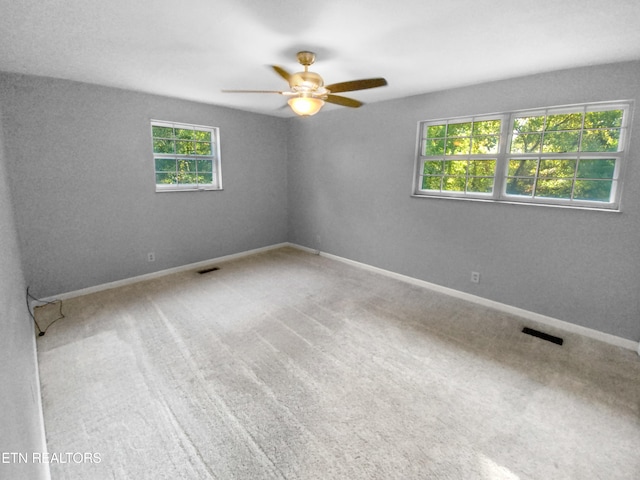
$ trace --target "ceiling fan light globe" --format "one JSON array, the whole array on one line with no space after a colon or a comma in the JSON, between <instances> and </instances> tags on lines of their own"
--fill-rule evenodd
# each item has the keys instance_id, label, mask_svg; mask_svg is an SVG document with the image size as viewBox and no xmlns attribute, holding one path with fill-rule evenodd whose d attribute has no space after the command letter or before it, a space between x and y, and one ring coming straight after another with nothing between
<instances>
[{"instance_id":1,"label":"ceiling fan light globe","mask_svg":"<svg viewBox=\"0 0 640 480\"><path fill-rule=\"evenodd\" d=\"M307 97L293 97L288 100L288 104L295 113L300 116L309 116L314 115L320 111L323 106L325 102L319 98Z\"/></svg>"}]
</instances>

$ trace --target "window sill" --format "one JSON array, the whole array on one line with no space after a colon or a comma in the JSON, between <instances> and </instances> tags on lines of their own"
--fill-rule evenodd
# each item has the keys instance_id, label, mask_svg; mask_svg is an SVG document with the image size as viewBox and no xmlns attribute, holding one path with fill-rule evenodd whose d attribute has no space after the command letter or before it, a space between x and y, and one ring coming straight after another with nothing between
<instances>
[{"instance_id":1,"label":"window sill","mask_svg":"<svg viewBox=\"0 0 640 480\"><path fill-rule=\"evenodd\" d=\"M176 192L193 192L214 191L222 191L224 188L216 188L210 187L206 188L156 188L155 193Z\"/></svg>"},{"instance_id":2,"label":"window sill","mask_svg":"<svg viewBox=\"0 0 640 480\"><path fill-rule=\"evenodd\" d=\"M548 203L523 202L483 198L460 197L437 195L425 195L412 193L410 197L423 199L427 198L445 200L450 200L474 202L501 204L525 206L557 208L575 210L582 210L602 212L608 212L621 213L621 209L618 207L595 207L580 205L548 204Z\"/></svg>"}]
</instances>

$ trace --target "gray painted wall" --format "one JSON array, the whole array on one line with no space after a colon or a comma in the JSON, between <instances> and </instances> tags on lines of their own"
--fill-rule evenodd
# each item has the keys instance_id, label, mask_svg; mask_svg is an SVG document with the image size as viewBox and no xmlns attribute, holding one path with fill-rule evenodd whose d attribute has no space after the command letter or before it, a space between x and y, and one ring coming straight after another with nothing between
<instances>
[{"instance_id":1,"label":"gray painted wall","mask_svg":"<svg viewBox=\"0 0 640 480\"><path fill-rule=\"evenodd\" d=\"M365 109L325 111L315 117L291 120L288 145L289 169L290 241L361 262L636 341L640 339L640 187L640 115L635 114L625 189L622 198L622 213L583 211L579 210L411 197L417 125L422 120L594 101L637 99L640 95L640 63L636 62L563 71L485 84L404 99L367 105ZM470 283L471 270L481 272L480 284Z\"/></svg>"},{"instance_id":2,"label":"gray painted wall","mask_svg":"<svg viewBox=\"0 0 640 480\"><path fill-rule=\"evenodd\" d=\"M6 105L4 122L9 180L16 209L16 224L23 252L25 276L34 294L40 298L287 241L286 144L287 123L284 119L134 92L41 77L0 74L0 100ZM220 127L223 191L155 193L149 119L165 120ZM155 252L155 263L147 263L147 252Z\"/></svg>"},{"instance_id":3,"label":"gray painted wall","mask_svg":"<svg viewBox=\"0 0 640 480\"><path fill-rule=\"evenodd\" d=\"M36 351L33 326L26 307L26 286L20 262L20 253L7 181L1 123L0 126L0 304L2 308L0 321L0 452L30 454L44 451L43 429L37 381ZM29 479L48 478L47 464L11 462L0 464L0 478Z\"/></svg>"}]
</instances>

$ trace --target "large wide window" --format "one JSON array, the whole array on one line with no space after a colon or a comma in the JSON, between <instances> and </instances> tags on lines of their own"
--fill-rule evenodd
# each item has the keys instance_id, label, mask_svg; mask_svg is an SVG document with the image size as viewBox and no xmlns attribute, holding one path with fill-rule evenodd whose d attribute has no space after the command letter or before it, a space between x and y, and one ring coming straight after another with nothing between
<instances>
[{"instance_id":1,"label":"large wide window","mask_svg":"<svg viewBox=\"0 0 640 480\"><path fill-rule=\"evenodd\" d=\"M214 190L221 189L221 181L218 128L158 121L151 121L156 191L197 190Z\"/></svg>"},{"instance_id":2,"label":"large wide window","mask_svg":"<svg viewBox=\"0 0 640 480\"><path fill-rule=\"evenodd\" d=\"M593 208L618 209L628 132L627 124L631 106L628 102L615 102L557 107L473 117L425 121L420 123L414 194L418 196L430 196Z\"/></svg>"}]
</instances>

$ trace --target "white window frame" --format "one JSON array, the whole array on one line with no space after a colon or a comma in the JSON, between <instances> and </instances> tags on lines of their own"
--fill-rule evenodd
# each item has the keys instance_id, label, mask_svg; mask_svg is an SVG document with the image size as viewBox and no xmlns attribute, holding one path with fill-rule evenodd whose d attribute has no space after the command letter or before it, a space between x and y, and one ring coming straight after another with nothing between
<instances>
[{"instance_id":1,"label":"white window frame","mask_svg":"<svg viewBox=\"0 0 640 480\"><path fill-rule=\"evenodd\" d=\"M151 119L150 123L155 191L160 192L193 191L213 191L222 190L221 164L220 151L219 128L215 127L182 123L158 120ZM211 133L211 155L180 154L174 153L158 153L154 152L153 143L154 139L153 130L153 126L184 129L189 130L205 131ZM210 160L212 163L212 182L199 184L165 184L157 183L156 173L162 173L156 171L156 159L174 159L176 162L182 159L189 160Z\"/></svg>"},{"instance_id":2,"label":"white window frame","mask_svg":"<svg viewBox=\"0 0 640 480\"><path fill-rule=\"evenodd\" d=\"M418 143L416 180L415 185L415 194L419 195L423 194L431 196L436 196L446 198L460 198L484 200L489 200L493 197L493 193L471 192L467 191L469 176L467 172L465 191L438 191L422 190L421 186L422 172L426 161L472 161L476 160L480 161L487 160L496 162L496 168L494 172L494 185L493 190L495 193L495 180L498 169L498 153L503 149L504 135L504 120L501 114L492 114L488 115L483 115L442 119L420 122L418 128ZM471 153L463 155L445 155L447 154L429 156L420 154L425 150L425 137L424 133L428 126L446 124L473 123L486 121L497 120L501 121L500 141L498 147L498 152L485 154L475 153ZM473 134L468 137L458 137L461 138L472 138ZM448 138L457 138L455 137L445 137Z\"/></svg>"},{"instance_id":3,"label":"white window frame","mask_svg":"<svg viewBox=\"0 0 640 480\"><path fill-rule=\"evenodd\" d=\"M633 109L633 101L598 102L539 108L473 116L457 117L420 121L418 125L413 187L412 196L426 198L439 198L519 204L548 206L615 211L620 211L620 199L629 141L630 120ZM611 152L524 153L510 153L511 144L513 139L513 121L518 117L607 110L624 110L617 151ZM507 181L509 177L509 160L534 159L614 159L615 164L609 201L582 200L561 198L526 196L507 194ZM425 134L427 126L487 120L501 120L500 140L497 154L481 155L425 155ZM493 193L462 192L426 190L422 188L425 162L439 160L496 159ZM580 130L581 139L585 129L584 123ZM536 173L535 181L540 180Z\"/></svg>"}]
</instances>

